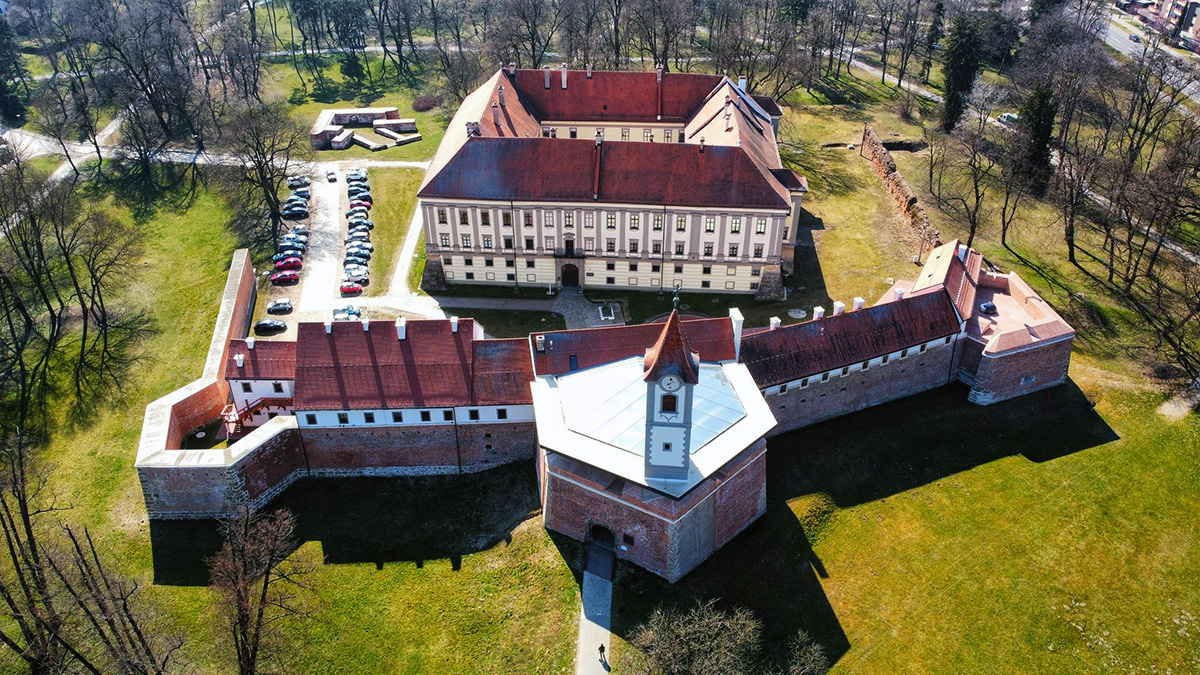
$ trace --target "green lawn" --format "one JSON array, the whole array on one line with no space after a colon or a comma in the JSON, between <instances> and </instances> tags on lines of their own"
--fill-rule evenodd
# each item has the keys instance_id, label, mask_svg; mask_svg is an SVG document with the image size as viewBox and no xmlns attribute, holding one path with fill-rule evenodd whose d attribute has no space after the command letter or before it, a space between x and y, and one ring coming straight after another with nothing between
<instances>
[{"instance_id":1,"label":"green lawn","mask_svg":"<svg viewBox=\"0 0 1200 675\"><path fill-rule=\"evenodd\" d=\"M416 193L423 175L423 171L411 169L387 169L371 168L368 173L372 192L376 200L371 211L371 218L376 224L371 236L375 249L371 264L373 278L376 282L367 287L367 295L385 295L396 263L401 253L402 245L415 211Z\"/></svg>"},{"instance_id":2,"label":"green lawn","mask_svg":"<svg viewBox=\"0 0 1200 675\"><path fill-rule=\"evenodd\" d=\"M52 154L48 155L43 155L26 160L25 163L37 171L48 175L58 168L64 161L64 156L57 154Z\"/></svg>"},{"instance_id":3,"label":"green lawn","mask_svg":"<svg viewBox=\"0 0 1200 675\"><path fill-rule=\"evenodd\" d=\"M285 626L286 649L279 672L567 672L572 662L579 590L568 564L579 557L572 544L551 538L534 515L538 504L533 464L525 463L465 479L336 481L286 492L279 498L298 513L301 554L325 561L308 580L318 592L306 601L307 615ZM155 523L153 539L133 466L145 404L199 376L235 241L225 228L226 202L202 188L190 198L180 191L152 204L132 208L129 194L96 193L94 203L122 218L138 217L147 234L147 252L128 295L154 317L155 329L119 393L84 422L63 413L47 453L53 491L73 507L61 517L93 529L111 565L138 580L171 629L187 635L181 658L197 673L226 673L232 666L208 588L202 557L215 544L211 523ZM0 671L11 671L8 652L0 652ZM430 504L451 504L454 508L429 509Z\"/></svg>"},{"instance_id":4,"label":"green lawn","mask_svg":"<svg viewBox=\"0 0 1200 675\"><path fill-rule=\"evenodd\" d=\"M460 316L470 317L482 324L487 334L495 338L523 338L528 336L530 332L539 331L566 330L566 324L562 315L554 312L538 311L517 311L474 308L455 308L451 311Z\"/></svg>"},{"instance_id":5,"label":"green lawn","mask_svg":"<svg viewBox=\"0 0 1200 675\"><path fill-rule=\"evenodd\" d=\"M367 158L387 160L425 161L431 159L441 141L448 120L439 111L417 112L412 110L412 100L425 91L398 86L393 76L385 75L380 78L380 89L370 93L359 93L338 89L325 96L309 93L301 103L292 103L292 115L305 126L312 125L321 110L328 108L393 106L399 108L400 116L415 119L423 139L417 142L376 152L357 146L344 150L316 151L316 159L320 161L332 161ZM287 61L271 63L266 69L267 77L266 95L288 99L300 85L300 80L291 64ZM330 60L324 72L330 81L341 87L344 82L336 62ZM373 57L371 62L372 73L378 78L381 60Z\"/></svg>"}]
</instances>

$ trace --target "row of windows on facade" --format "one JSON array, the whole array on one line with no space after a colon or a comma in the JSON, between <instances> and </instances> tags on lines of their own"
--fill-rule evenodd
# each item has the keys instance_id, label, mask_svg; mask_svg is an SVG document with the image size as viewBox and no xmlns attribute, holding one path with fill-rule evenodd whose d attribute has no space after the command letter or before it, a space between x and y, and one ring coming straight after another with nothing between
<instances>
[{"instance_id":1,"label":"row of windows on facade","mask_svg":"<svg viewBox=\"0 0 1200 675\"><path fill-rule=\"evenodd\" d=\"M801 379L797 388L804 388L812 384L828 382L832 376L846 377L854 370L868 370L872 360L866 360L861 363L850 366ZM914 347L903 349L899 352L899 358L904 359L913 354L921 354L926 352L928 345L922 344ZM786 394L790 386L797 387L791 383L785 383L778 386L778 395ZM886 354L880 357L880 365L887 365L890 359L891 354ZM947 336L940 344L949 345L953 338Z\"/></svg>"},{"instance_id":2,"label":"row of windows on facade","mask_svg":"<svg viewBox=\"0 0 1200 675\"><path fill-rule=\"evenodd\" d=\"M672 143L672 142L685 143L685 136L684 130L680 129L677 134L675 129L663 129L663 142ZM543 126L541 130L543 138L557 138L558 127ZM655 142L655 137L654 129L643 129L642 138L643 142ZM631 128L621 128L620 133L620 140L625 141L631 140ZM578 138L578 127L568 127L568 137L574 139ZM599 126L596 130L596 137L604 138L604 128Z\"/></svg>"},{"instance_id":3,"label":"row of windows on facade","mask_svg":"<svg viewBox=\"0 0 1200 675\"><path fill-rule=\"evenodd\" d=\"M729 222L730 234L741 234L742 217L731 217ZM767 231L767 218L754 218L756 235L765 235ZM617 213L605 213L605 229L617 229ZM664 215L654 215L650 218L652 230L662 232ZM466 209L458 209L458 220L460 225L470 225L470 211ZM686 232L689 218L685 216L676 216L676 232ZM631 230L640 230L641 214L630 214L628 225ZM714 233L716 229L716 217L705 217L704 229L705 233ZM522 211L524 227L534 227L534 211ZM555 212L545 211L542 223L547 227L555 227ZM575 214L571 212L563 213L563 226L568 229L574 227ZM587 211L583 216L583 225L585 229L593 228L595 214ZM438 225L448 225L447 209L439 208L437 211ZM480 225L490 227L490 211L480 211ZM502 224L506 227L512 227L512 213L502 212ZM782 237L788 236L786 226Z\"/></svg>"},{"instance_id":4,"label":"row of windows on facade","mask_svg":"<svg viewBox=\"0 0 1200 675\"><path fill-rule=\"evenodd\" d=\"M443 266L453 266L453 258L445 255L442 259ZM463 266L470 267L474 266L474 259L466 256L463 260ZM639 269L639 263L631 262L628 266L628 271L636 273ZM761 276L761 267L751 267L751 276L756 277ZM701 274L712 275L712 269L711 265L703 265ZM525 267L531 269L536 268L536 260L525 260ZM494 258L484 258L484 267L494 267ZM616 263L611 261L606 263L606 271L616 271ZM680 264L674 264L674 273L682 275L684 266ZM651 271L657 273L661 271L661 265L657 263L651 263ZM728 267L725 272L731 276L736 275L737 267ZM515 261L506 259L506 268L515 268Z\"/></svg>"},{"instance_id":5,"label":"row of windows on facade","mask_svg":"<svg viewBox=\"0 0 1200 675\"><path fill-rule=\"evenodd\" d=\"M725 290L736 290L738 284L734 281L725 281ZM477 280L474 272L464 272L464 280L471 281ZM627 286L640 286L637 277L629 277ZM702 280L700 285L701 289L711 289L712 285L710 280ZM605 277L605 284L615 286L617 282L615 277ZM674 279L672 286L676 288L683 288L683 279ZM537 274L528 274L526 281L532 283L537 283ZM750 282L748 286L749 290L759 290L760 282ZM506 281L512 282L516 281L516 273L506 273ZM657 286L659 281L656 277L649 280L651 286ZM488 273L486 280L495 281L493 273ZM447 278L453 278L453 273L447 273ZM759 276L759 272L755 272L754 276ZM589 271L588 276L593 276ZM675 273L681 273L680 269Z\"/></svg>"},{"instance_id":6,"label":"row of windows on facade","mask_svg":"<svg viewBox=\"0 0 1200 675\"><path fill-rule=\"evenodd\" d=\"M481 248L485 250L493 249L494 241L491 235L481 235ZM605 241L605 253L617 253L617 239L610 238ZM451 235L443 233L439 238L440 247L449 249L452 245ZM463 234L461 238L461 248L472 249L473 235ZM753 244L753 258L762 258L765 251L765 244ZM714 256L714 242L704 242L702 256ZM635 254L640 253L640 243L634 240L627 242L628 253ZM548 236L544 238L544 250L555 250L556 238ZM595 238L585 237L583 251L595 251ZM739 244L728 244L728 257L737 257L741 249ZM686 242L675 242L674 251L676 255L686 255ZM524 250L535 250L535 239L527 236L524 240ZM651 242L651 253L662 254L662 241ZM513 237L503 237L503 250L513 250ZM572 246L574 240L567 240Z\"/></svg>"},{"instance_id":7,"label":"row of windows on facade","mask_svg":"<svg viewBox=\"0 0 1200 675\"><path fill-rule=\"evenodd\" d=\"M422 409L419 413L419 422L433 422L433 411ZM405 423L404 411L391 411L391 423ZM376 424L376 416L374 412L362 412L362 420L363 424ZM337 415L338 424L350 424L349 413L340 411ZM480 421L480 411L477 409L468 409L468 421ZM442 421L453 422L455 418L453 410L442 410ZM317 425L317 415L313 413L305 413L305 420L307 425ZM507 408L498 408L496 412L498 420L506 420L508 416Z\"/></svg>"},{"instance_id":8,"label":"row of windows on facade","mask_svg":"<svg viewBox=\"0 0 1200 675\"><path fill-rule=\"evenodd\" d=\"M243 393L252 393L252 382L241 382L241 388ZM274 393L284 393L283 383L279 382L273 382L272 385Z\"/></svg>"}]
</instances>

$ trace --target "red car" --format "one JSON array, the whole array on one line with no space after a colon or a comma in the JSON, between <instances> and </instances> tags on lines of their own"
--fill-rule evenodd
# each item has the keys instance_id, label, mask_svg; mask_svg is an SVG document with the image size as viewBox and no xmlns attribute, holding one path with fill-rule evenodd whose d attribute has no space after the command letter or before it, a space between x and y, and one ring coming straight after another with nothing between
<instances>
[{"instance_id":1,"label":"red car","mask_svg":"<svg viewBox=\"0 0 1200 675\"><path fill-rule=\"evenodd\" d=\"M297 257L289 257L275 262L275 268L277 271L288 270L300 270L303 264L301 258Z\"/></svg>"},{"instance_id":2,"label":"red car","mask_svg":"<svg viewBox=\"0 0 1200 675\"><path fill-rule=\"evenodd\" d=\"M352 282L345 282L340 285L340 292L344 295L353 295L360 294L363 290L363 286L360 284Z\"/></svg>"},{"instance_id":3,"label":"red car","mask_svg":"<svg viewBox=\"0 0 1200 675\"><path fill-rule=\"evenodd\" d=\"M360 207L370 209L372 206L371 202L364 201L358 200L354 200L349 203L351 208L356 208Z\"/></svg>"},{"instance_id":4,"label":"red car","mask_svg":"<svg viewBox=\"0 0 1200 675\"><path fill-rule=\"evenodd\" d=\"M299 278L299 273L296 271L277 271L270 275L270 281L274 284L278 284L298 282Z\"/></svg>"}]
</instances>

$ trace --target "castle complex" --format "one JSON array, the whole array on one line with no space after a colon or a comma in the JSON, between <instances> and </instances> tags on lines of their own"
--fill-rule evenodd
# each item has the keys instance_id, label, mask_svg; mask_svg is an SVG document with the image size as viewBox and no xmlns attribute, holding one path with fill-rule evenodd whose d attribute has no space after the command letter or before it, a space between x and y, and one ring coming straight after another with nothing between
<instances>
[{"instance_id":1,"label":"castle complex","mask_svg":"<svg viewBox=\"0 0 1200 675\"><path fill-rule=\"evenodd\" d=\"M956 241L934 249L916 281L897 283L872 305L857 297L850 308L837 301L828 314L819 306L805 323L748 329L736 308L727 318L690 318L673 313L662 323L534 333L522 339L490 340L473 319L299 323L295 342L246 338L255 296L254 274L245 251L236 253L202 378L148 405L136 464L151 519L222 518L242 504L258 509L302 476L329 476L463 474L522 460L535 459L545 527L580 540L611 541L619 556L674 582L765 512L768 439L819 421L958 381L968 384L971 402L986 405L1064 382L1075 332L1016 275L989 271L981 255ZM219 418L232 436L228 448L184 449L189 432Z\"/></svg>"},{"instance_id":2,"label":"castle complex","mask_svg":"<svg viewBox=\"0 0 1200 675\"><path fill-rule=\"evenodd\" d=\"M550 70L524 70L511 66L500 70L464 100L450 124L418 193L428 256L422 287L441 288L448 284L605 288L650 291L678 288L688 291L753 294L761 298L782 298L782 275L790 272L806 180L782 165L776 139L782 111L771 98L747 94L746 86L723 76L687 73Z\"/></svg>"}]
</instances>

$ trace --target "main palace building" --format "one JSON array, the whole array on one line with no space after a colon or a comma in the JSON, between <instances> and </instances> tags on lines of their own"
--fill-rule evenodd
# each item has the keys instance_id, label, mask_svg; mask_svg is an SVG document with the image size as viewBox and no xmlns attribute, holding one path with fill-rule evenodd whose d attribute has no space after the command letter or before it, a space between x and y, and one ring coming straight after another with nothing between
<instances>
[{"instance_id":1,"label":"main palace building","mask_svg":"<svg viewBox=\"0 0 1200 675\"><path fill-rule=\"evenodd\" d=\"M422 285L428 289L454 284L696 291L751 294L764 298L782 297L782 274L790 272L806 180L781 164L776 137L782 111L771 98L746 93L744 84L713 74L555 70L524 70L511 66L500 70L464 100L448 128L419 191L419 209L424 222L428 260Z\"/></svg>"}]
</instances>

